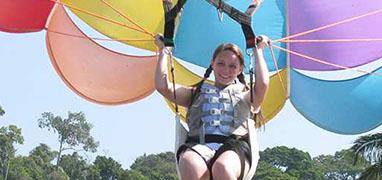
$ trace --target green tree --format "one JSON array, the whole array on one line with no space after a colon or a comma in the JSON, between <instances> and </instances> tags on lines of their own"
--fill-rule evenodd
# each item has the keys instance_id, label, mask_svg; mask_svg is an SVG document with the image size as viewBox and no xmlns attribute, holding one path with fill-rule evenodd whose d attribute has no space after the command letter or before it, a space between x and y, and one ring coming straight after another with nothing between
<instances>
[{"instance_id":1,"label":"green tree","mask_svg":"<svg viewBox=\"0 0 382 180\"><path fill-rule=\"evenodd\" d=\"M41 144L36 147L30 152L29 156L20 156L13 158L10 162L9 174L8 179L12 180L13 179L17 180L20 179L51 179L49 175L55 174L54 179L64 179L67 177L66 174L62 174L62 176L56 176L60 174L56 172L56 170L50 162L56 157L57 153L56 151L52 151L46 144Z\"/></svg>"},{"instance_id":2,"label":"green tree","mask_svg":"<svg viewBox=\"0 0 382 180\"><path fill-rule=\"evenodd\" d=\"M314 162L310 157L309 153L293 148L289 148L284 146L278 146L280 147L275 147L271 149L269 148L260 153L261 160L268 163L274 167L279 169L289 175L298 179L302 179L306 180L313 179L315 180L324 179L323 173L320 170L320 169L314 166Z\"/></svg>"},{"instance_id":3,"label":"green tree","mask_svg":"<svg viewBox=\"0 0 382 180\"><path fill-rule=\"evenodd\" d=\"M30 152L30 156L35 157L36 157L40 158L43 163L49 163L57 156L58 152L53 150L47 145L43 143L39 143L41 144L35 148Z\"/></svg>"},{"instance_id":4,"label":"green tree","mask_svg":"<svg viewBox=\"0 0 382 180\"><path fill-rule=\"evenodd\" d=\"M271 164L264 161L260 159L257 168L256 173L253 179L256 180L273 180L277 179L290 180L297 180L297 178L295 177L293 177L288 174L284 172L280 169L273 166Z\"/></svg>"},{"instance_id":5,"label":"green tree","mask_svg":"<svg viewBox=\"0 0 382 180\"><path fill-rule=\"evenodd\" d=\"M53 150L51 150L51 148L45 144L41 143L40 145L35 148L30 152L29 157L33 159L37 165L41 167L44 171L47 174L51 173L54 169L53 165L50 163L54 160L53 159L57 157L58 152Z\"/></svg>"},{"instance_id":6,"label":"green tree","mask_svg":"<svg viewBox=\"0 0 382 180\"><path fill-rule=\"evenodd\" d=\"M102 180L111 180L120 179L119 177L122 175L123 171L123 170L120 163L116 162L115 160L110 157L108 158L104 156L97 156L93 164L96 169L98 169L100 176Z\"/></svg>"},{"instance_id":7,"label":"green tree","mask_svg":"<svg viewBox=\"0 0 382 180\"><path fill-rule=\"evenodd\" d=\"M172 152L165 152L167 153L162 153L154 155L148 155L148 157L145 153L143 156L137 158L135 161L131 166L131 170L139 171L141 174L150 179L160 179L173 180L178 179L176 169L174 153Z\"/></svg>"},{"instance_id":8,"label":"green tree","mask_svg":"<svg viewBox=\"0 0 382 180\"><path fill-rule=\"evenodd\" d=\"M361 173L363 171L364 171L369 164L368 162L364 160L359 162L355 165L353 165L355 155L352 150L349 149L345 150L337 151L334 156L332 155L321 155L317 157L314 158L315 164L315 166L320 168L323 173L324 171L325 179L340 180L345 179L349 180L353 180L357 178Z\"/></svg>"},{"instance_id":9,"label":"green tree","mask_svg":"<svg viewBox=\"0 0 382 180\"><path fill-rule=\"evenodd\" d=\"M127 170L129 171L124 171L121 176L121 179L126 180L149 180L149 178L144 176L143 174L142 176L142 173L136 170Z\"/></svg>"},{"instance_id":10,"label":"green tree","mask_svg":"<svg viewBox=\"0 0 382 180\"><path fill-rule=\"evenodd\" d=\"M5 113L5 112L0 105L0 116L4 115Z\"/></svg>"},{"instance_id":11,"label":"green tree","mask_svg":"<svg viewBox=\"0 0 382 180\"><path fill-rule=\"evenodd\" d=\"M99 170L93 165L91 165L88 170L88 172L87 179L92 180L101 180L101 176ZM123 178L120 179L125 180L126 178L125 179Z\"/></svg>"},{"instance_id":12,"label":"green tree","mask_svg":"<svg viewBox=\"0 0 382 180\"><path fill-rule=\"evenodd\" d=\"M57 167L59 168L54 169L52 172L47 175L47 179L52 180L67 180L71 179L69 178L61 167Z\"/></svg>"},{"instance_id":13,"label":"green tree","mask_svg":"<svg viewBox=\"0 0 382 180\"><path fill-rule=\"evenodd\" d=\"M85 180L89 173L89 166L83 158L76 152L75 152L71 155L63 155L61 159L60 165L69 177L71 179L81 180Z\"/></svg>"},{"instance_id":14,"label":"green tree","mask_svg":"<svg viewBox=\"0 0 382 180\"><path fill-rule=\"evenodd\" d=\"M366 169L361 175L359 178L359 180L380 180L382 179L381 176L382 162L380 161L374 164Z\"/></svg>"},{"instance_id":15,"label":"green tree","mask_svg":"<svg viewBox=\"0 0 382 180\"><path fill-rule=\"evenodd\" d=\"M359 179L361 180L370 178L378 180L378 179L382 179L382 133L377 133L373 134L362 136L357 139L356 140L351 148L352 151L356 154L355 157L355 163L358 162L360 157L364 158L367 161L372 164L372 165L366 168L366 169L361 175Z\"/></svg>"},{"instance_id":16,"label":"green tree","mask_svg":"<svg viewBox=\"0 0 382 180\"><path fill-rule=\"evenodd\" d=\"M5 179L7 179L9 163L10 159L14 157L16 151L14 147L15 144L23 144L24 139L21 133L21 129L14 125L8 125L10 126L0 128L0 172L1 176Z\"/></svg>"},{"instance_id":17,"label":"green tree","mask_svg":"<svg viewBox=\"0 0 382 180\"><path fill-rule=\"evenodd\" d=\"M25 156L19 156L17 157L12 159L9 166L9 171L8 178L9 180L28 179L47 179L46 175L46 171L36 162L34 158Z\"/></svg>"},{"instance_id":18,"label":"green tree","mask_svg":"<svg viewBox=\"0 0 382 180\"><path fill-rule=\"evenodd\" d=\"M96 152L99 143L95 141L93 137L90 135L90 131L92 128L92 124L88 123L85 117L84 113L80 112L76 113L68 112L68 118L64 119L59 116L55 116L50 112L43 112L42 117L38 120L38 124L40 128L46 128L50 131L51 130L58 133L59 148L58 153L56 166L58 167L60 162L62 152L66 150L73 150L77 151L79 149L73 149L76 147L82 145L81 150Z\"/></svg>"}]
</instances>

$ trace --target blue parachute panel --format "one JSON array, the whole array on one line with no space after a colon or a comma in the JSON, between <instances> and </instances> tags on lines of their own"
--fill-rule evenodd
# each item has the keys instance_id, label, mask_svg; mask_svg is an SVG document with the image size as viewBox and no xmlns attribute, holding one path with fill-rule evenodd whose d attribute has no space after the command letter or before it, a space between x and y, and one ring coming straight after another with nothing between
<instances>
[{"instance_id":1,"label":"blue parachute panel","mask_svg":"<svg viewBox=\"0 0 382 180\"><path fill-rule=\"evenodd\" d=\"M175 56L181 59L203 67L207 67L209 66L214 49L223 42L231 42L240 46L242 50L245 50L245 39L240 25L231 19L228 15L224 14L224 18L223 22L219 22L218 14L216 8L211 5L207 2L203 0L196 0L194 1L188 1L185 5L177 31L175 41L176 46L174 50ZM282 0L277 0L273 1L264 1L253 17L252 22L256 35L264 34L273 39L278 39L285 36L285 2ZM249 0L236 1L228 0L227 3L243 12L246 10L251 1ZM275 55L278 60L278 65L280 69L284 68L286 65L285 53L275 49ZM265 56L268 62L268 66L271 71L275 70L274 64L271 57L268 47L265 51ZM245 55L246 61L246 65L247 71L249 66L249 57ZM275 43L276 45L285 47L285 44Z\"/></svg>"},{"instance_id":2,"label":"blue parachute panel","mask_svg":"<svg viewBox=\"0 0 382 180\"><path fill-rule=\"evenodd\" d=\"M291 70L291 94L290 98L292 103L299 112L307 119L318 126L329 131L341 134L357 134L366 132L380 125L382 121L382 76L378 75L365 75L354 79L339 81L328 81L316 79L306 76L294 70ZM382 72L382 68L380 68L374 72L381 74Z\"/></svg>"}]
</instances>

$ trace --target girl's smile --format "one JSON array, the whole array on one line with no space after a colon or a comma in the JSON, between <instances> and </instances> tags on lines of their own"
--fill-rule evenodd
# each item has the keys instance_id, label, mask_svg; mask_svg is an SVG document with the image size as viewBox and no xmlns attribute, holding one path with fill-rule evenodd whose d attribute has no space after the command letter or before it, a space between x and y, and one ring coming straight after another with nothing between
<instances>
[{"instance_id":1,"label":"girl's smile","mask_svg":"<svg viewBox=\"0 0 382 180\"><path fill-rule=\"evenodd\" d=\"M213 62L212 66L214 71L215 79L216 84L227 85L231 84L241 72L243 68L241 64L240 63L239 59L235 53L229 50L225 50L218 54L218 55L213 61Z\"/></svg>"}]
</instances>

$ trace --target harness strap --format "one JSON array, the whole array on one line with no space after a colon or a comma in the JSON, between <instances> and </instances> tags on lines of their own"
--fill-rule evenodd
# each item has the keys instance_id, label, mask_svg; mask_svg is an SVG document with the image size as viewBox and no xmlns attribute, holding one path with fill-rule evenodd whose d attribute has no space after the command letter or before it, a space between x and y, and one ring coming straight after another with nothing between
<instances>
[{"instance_id":1,"label":"harness strap","mask_svg":"<svg viewBox=\"0 0 382 180\"><path fill-rule=\"evenodd\" d=\"M251 4L248 8L246 12L247 13L242 12L226 3L222 0L205 0L209 3L214 6L220 11L224 12L230 17L241 25L242 30L246 40L246 47L247 49L256 47L256 36L251 26L252 16L252 12L254 12L253 8L257 8L259 6L257 5Z\"/></svg>"},{"instance_id":2,"label":"harness strap","mask_svg":"<svg viewBox=\"0 0 382 180\"><path fill-rule=\"evenodd\" d=\"M232 139L241 140L248 142L249 138L248 134L243 136L233 135L233 134L229 136L218 135L208 134L209 135L205 135L205 143L223 143L227 141L228 139ZM199 138L200 137L187 137L186 143L200 143Z\"/></svg>"},{"instance_id":3,"label":"harness strap","mask_svg":"<svg viewBox=\"0 0 382 180\"><path fill-rule=\"evenodd\" d=\"M163 0L163 6L165 14L164 37L163 41L166 48L167 47L174 47L174 40L173 40L175 28L175 20L177 16L182 9L184 5L186 2L186 0L178 0L177 4L173 7L172 6L172 1L170 0ZM179 114L178 105L176 102L175 81L174 69L173 58L171 51L169 51L169 53L171 64L171 72L173 88L174 92L175 108L176 114Z\"/></svg>"},{"instance_id":4,"label":"harness strap","mask_svg":"<svg viewBox=\"0 0 382 180\"><path fill-rule=\"evenodd\" d=\"M226 3L222 0L206 0L207 2L215 7L220 11L222 11L224 12L234 20L241 24L243 23L246 24L250 25L251 23L251 16L248 15L233 7Z\"/></svg>"},{"instance_id":5,"label":"harness strap","mask_svg":"<svg viewBox=\"0 0 382 180\"><path fill-rule=\"evenodd\" d=\"M164 37L164 43L166 47L174 47L174 40L173 40L175 29L175 20L179 13L182 9L187 0L178 0L177 4L173 7L171 9L172 4L171 0L163 0L163 4L165 13L165 18Z\"/></svg>"}]
</instances>

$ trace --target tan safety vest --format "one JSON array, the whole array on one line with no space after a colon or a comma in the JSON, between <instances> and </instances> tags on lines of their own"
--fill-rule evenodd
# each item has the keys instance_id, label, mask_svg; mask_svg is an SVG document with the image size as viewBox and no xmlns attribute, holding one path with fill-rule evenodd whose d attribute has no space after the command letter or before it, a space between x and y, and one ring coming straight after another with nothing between
<instances>
[{"instance_id":1,"label":"tan safety vest","mask_svg":"<svg viewBox=\"0 0 382 180\"><path fill-rule=\"evenodd\" d=\"M211 134L228 136L232 134L242 136L248 133L246 122L250 114L250 105L244 100L243 93L244 85L238 83L229 85L223 89L220 89L208 83L204 83L201 88L200 93L196 95L192 105L189 107L187 115L187 121L189 129L188 136L195 137L199 136L200 140L203 144L205 135Z\"/></svg>"}]
</instances>

